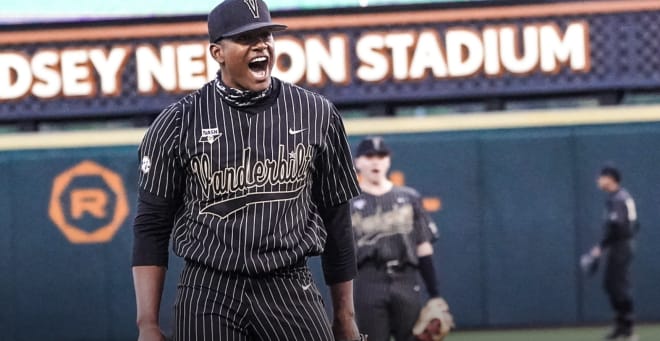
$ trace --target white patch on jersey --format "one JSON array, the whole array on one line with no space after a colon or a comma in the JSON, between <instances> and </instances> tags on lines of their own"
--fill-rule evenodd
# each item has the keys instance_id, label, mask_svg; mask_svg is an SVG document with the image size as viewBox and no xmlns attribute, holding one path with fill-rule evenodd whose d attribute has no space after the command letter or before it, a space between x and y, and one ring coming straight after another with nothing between
<instances>
[{"instance_id":1,"label":"white patch on jersey","mask_svg":"<svg viewBox=\"0 0 660 341\"><path fill-rule=\"evenodd\" d=\"M434 222L430 222L428 226L429 229L435 237L436 236L438 235L438 230L437 226Z\"/></svg>"},{"instance_id":2,"label":"white patch on jersey","mask_svg":"<svg viewBox=\"0 0 660 341\"><path fill-rule=\"evenodd\" d=\"M406 198L402 197L398 197L396 200L397 203L399 204L403 204L407 202Z\"/></svg>"},{"instance_id":3,"label":"white patch on jersey","mask_svg":"<svg viewBox=\"0 0 660 341\"><path fill-rule=\"evenodd\" d=\"M151 161L149 157L148 156L144 156L142 159L141 164L141 171L146 174L147 173L150 171L151 165Z\"/></svg>"},{"instance_id":4,"label":"white patch on jersey","mask_svg":"<svg viewBox=\"0 0 660 341\"><path fill-rule=\"evenodd\" d=\"M627 207L628 215L628 219L630 222L637 221L637 215L636 206L634 201L632 198L628 198L625 202L625 203Z\"/></svg>"},{"instance_id":5,"label":"white patch on jersey","mask_svg":"<svg viewBox=\"0 0 660 341\"><path fill-rule=\"evenodd\" d=\"M353 202L353 205L356 209L361 210L365 207L366 203L367 202L363 199L358 199Z\"/></svg>"},{"instance_id":6,"label":"white patch on jersey","mask_svg":"<svg viewBox=\"0 0 660 341\"><path fill-rule=\"evenodd\" d=\"M208 129L202 129L202 135L199 141L201 143L206 143L211 144L216 141L223 135L221 132L219 132L218 128L212 128Z\"/></svg>"}]
</instances>

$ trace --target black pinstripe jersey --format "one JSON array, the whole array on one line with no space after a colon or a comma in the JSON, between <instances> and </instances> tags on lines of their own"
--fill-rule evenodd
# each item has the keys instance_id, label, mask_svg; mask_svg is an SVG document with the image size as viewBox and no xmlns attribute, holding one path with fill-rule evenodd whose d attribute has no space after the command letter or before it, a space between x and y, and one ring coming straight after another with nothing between
<instances>
[{"instance_id":1,"label":"black pinstripe jersey","mask_svg":"<svg viewBox=\"0 0 660 341\"><path fill-rule=\"evenodd\" d=\"M320 95L275 79L273 104L252 112L234 107L222 99L213 81L165 109L149 128L140 146L141 170L139 181L140 189L161 198L182 201L182 208L176 213L172 234L174 252L178 255L222 271L255 274L268 272L295 264L305 257L322 253L327 235L317 208L337 206L360 194L342 120L333 104Z\"/></svg>"},{"instance_id":2,"label":"black pinstripe jersey","mask_svg":"<svg viewBox=\"0 0 660 341\"><path fill-rule=\"evenodd\" d=\"M437 230L436 226L422 206L420 195L413 188L394 186L388 193L378 196L363 192L351 202L351 213L354 232L357 243L357 252L358 264L370 261L381 263L396 260L403 264L407 263L417 265L417 245L427 241L433 241L437 236Z\"/></svg>"}]
</instances>

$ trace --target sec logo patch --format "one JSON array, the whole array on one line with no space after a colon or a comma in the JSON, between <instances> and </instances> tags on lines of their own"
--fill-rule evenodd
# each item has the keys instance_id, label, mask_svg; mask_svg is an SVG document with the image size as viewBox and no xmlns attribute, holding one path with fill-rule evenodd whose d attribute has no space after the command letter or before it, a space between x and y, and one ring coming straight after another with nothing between
<instances>
[{"instance_id":1,"label":"sec logo patch","mask_svg":"<svg viewBox=\"0 0 660 341\"><path fill-rule=\"evenodd\" d=\"M151 161L149 157L148 156L144 156L142 159L141 164L141 171L146 174L147 173L148 173L151 167Z\"/></svg>"}]
</instances>

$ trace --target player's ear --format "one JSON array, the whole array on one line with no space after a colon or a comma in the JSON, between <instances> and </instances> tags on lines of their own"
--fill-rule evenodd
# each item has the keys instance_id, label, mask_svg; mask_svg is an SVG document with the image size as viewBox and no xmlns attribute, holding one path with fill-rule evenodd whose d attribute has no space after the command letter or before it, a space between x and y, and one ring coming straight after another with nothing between
<instances>
[{"instance_id":1,"label":"player's ear","mask_svg":"<svg viewBox=\"0 0 660 341\"><path fill-rule=\"evenodd\" d=\"M359 174L361 168L362 168L364 162L362 157L356 157L354 160L354 165L356 169L356 170Z\"/></svg>"},{"instance_id":2,"label":"player's ear","mask_svg":"<svg viewBox=\"0 0 660 341\"><path fill-rule=\"evenodd\" d=\"M212 56L219 64L223 65L225 60L224 51L224 49L220 41L216 43L211 43L209 47L209 50Z\"/></svg>"}]
</instances>

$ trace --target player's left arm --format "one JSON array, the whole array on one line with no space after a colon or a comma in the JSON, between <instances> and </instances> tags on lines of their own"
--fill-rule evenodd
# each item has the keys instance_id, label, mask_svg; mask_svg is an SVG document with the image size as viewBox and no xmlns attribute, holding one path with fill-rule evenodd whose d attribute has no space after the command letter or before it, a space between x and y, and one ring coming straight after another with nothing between
<instances>
[{"instance_id":1,"label":"player's left arm","mask_svg":"<svg viewBox=\"0 0 660 341\"><path fill-rule=\"evenodd\" d=\"M437 228L428 213L424 209L420 198L416 197L413 203L414 215L414 229L417 239L417 245L418 269L426 287L428 293L431 298L439 297L440 293L438 288L436 272L433 257L433 249L432 242L438 238L437 233Z\"/></svg>"},{"instance_id":2,"label":"player's left arm","mask_svg":"<svg viewBox=\"0 0 660 341\"><path fill-rule=\"evenodd\" d=\"M334 207L319 209L327 232L325 250L322 256L322 264L325 280L330 288L333 310L333 333L337 340L359 340L359 333L355 321L355 315L353 299L353 279L357 273L355 244L350 215L350 204L346 202Z\"/></svg>"},{"instance_id":3,"label":"player's left arm","mask_svg":"<svg viewBox=\"0 0 660 341\"><path fill-rule=\"evenodd\" d=\"M437 229L431 218L427 212L423 207L420 196L416 195L413 201L414 213L414 229L418 244L417 248L418 264L419 271L427 289L430 298L421 311L418 319L413 328L413 334L417 340L443 340L454 326L453 317L449 311L449 307L444 299L440 297L440 292L438 288L436 273L433 260L433 249L432 242L438 238L438 234Z\"/></svg>"},{"instance_id":4,"label":"player's left arm","mask_svg":"<svg viewBox=\"0 0 660 341\"><path fill-rule=\"evenodd\" d=\"M418 268L421 276L425 284L428 293L431 298L437 297L441 296L440 295L437 282L436 272L433 259L433 248L430 242L424 242L418 245L417 249L418 263Z\"/></svg>"},{"instance_id":5,"label":"player's left arm","mask_svg":"<svg viewBox=\"0 0 660 341\"><path fill-rule=\"evenodd\" d=\"M359 332L356 325L353 297L353 279L357 273L355 244L350 216L349 200L359 194L359 188L343 123L335 107L328 103L331 112L327 132L315 165L316 170L313 182L313 197L323 221L327 235L325 249L322 255L322 265L326 282L330 287L334 314L333 319L333 332L336 340L359 340Z\"/></svg>"},{"instance_id":6,"label":"player's left arm","mask_svg":"<svg viewBox=\"0 0 660 341\"><path fill-rule=\"evenodd\" d=\"M355 320L355 316L353 294L353 281L351 280L330 285L330 289L334 314L332 326L334 336L337 341L353 341L362 340Z\"/></svg>"},{"instance_id":7,"label":"player's left arm","mask_svg":"<svg viewBox=\"0 0 660 341\"><path fill-rule=\"evenodd\" d=\"M325 280L330 288L333 310L333 333L337 340L359 340L359 332L356 324L353 297L353 279L357 273L355 246L350 215L350 206L348 202L329 208L319 208L327 233L325 250L322 256L322 263Z\"/></svg>"},{"instance_id":8,"label":"player's left arm","mask_svg":"<svg viewBox=\"0 0 660 341\"><path fill-rule=\"evenodd\" d=\"M619 200L613 200L608 203L606 220L603 228L604 234L598 246L602 249L607 247L614 241L626 238L626 235L630 233L630 221L628 209L628 206L625 201Z\"/></svg>"}]
</instances>

